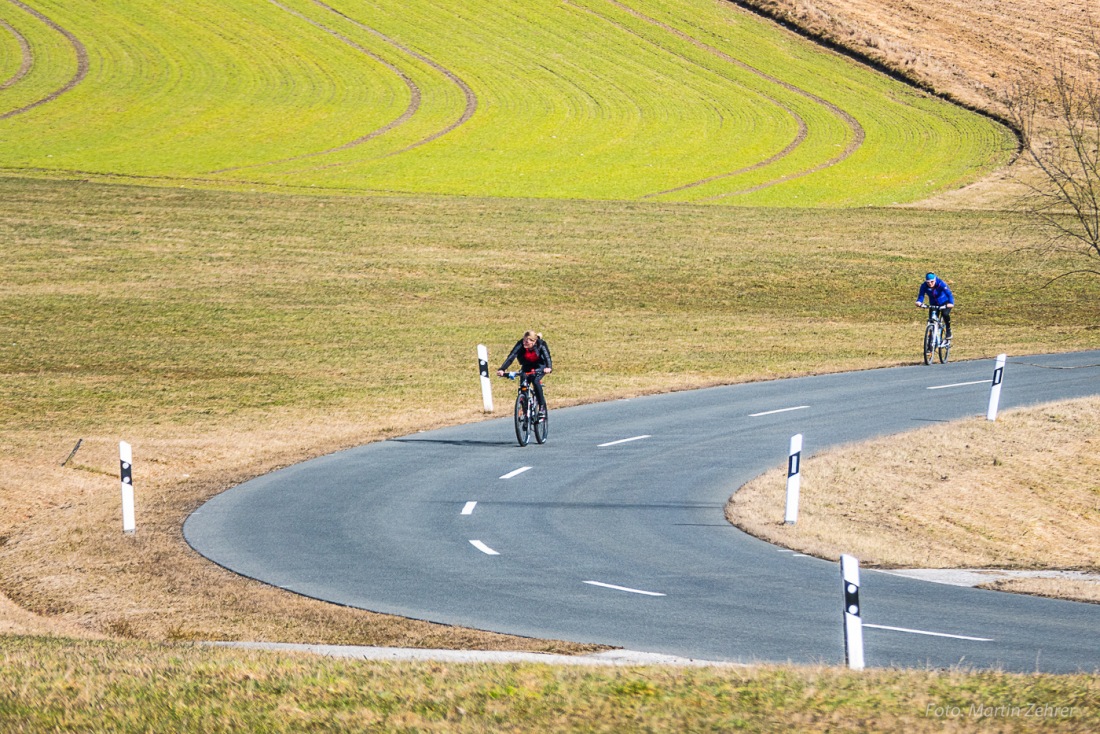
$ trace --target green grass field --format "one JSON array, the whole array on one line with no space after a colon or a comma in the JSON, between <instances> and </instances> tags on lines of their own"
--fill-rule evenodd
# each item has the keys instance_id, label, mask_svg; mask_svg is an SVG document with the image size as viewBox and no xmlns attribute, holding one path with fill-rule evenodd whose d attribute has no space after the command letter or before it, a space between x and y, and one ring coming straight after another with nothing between
<instances>
[{"instance_id":1,"label":"green grass field","mask_svg":"<svg viewBox=\"0 0 1100 734\"><path fill-rule=\"evenodd\" d=\"M14 3L0 4L0 19L26 39L35 58L32 73L0 92L0 115L61 88L74 76L77 50L61 28L88 49L88 76L56 100L0 121L0 170L12 173L88 176L191 186L582 199L649 199L777 206L859 206L907 202L964 184L1010 159L1016 140L1005 128L828 53L731 6L700 0L573 0L566 2L467 0L460 2L331 0L196 0L183 5L152 0L45 0L34 5L56 28ZM1 70L16 67L21 54L15 35L0 25Z\"/></svg>"}]
</instances>

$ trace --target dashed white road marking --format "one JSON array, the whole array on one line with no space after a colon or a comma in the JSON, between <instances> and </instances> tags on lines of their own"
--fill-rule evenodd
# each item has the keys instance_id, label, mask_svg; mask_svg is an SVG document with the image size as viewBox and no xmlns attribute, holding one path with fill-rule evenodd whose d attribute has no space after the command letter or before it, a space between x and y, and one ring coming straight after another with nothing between
<instances>
[{"instance_id":1,"label":"dashed white road marking","mask_svg":"<svg viewBox=\"0 0 1100 734\"><path fill-rule=\"evenodd\" d=\"M863 623L862 626L877 629L923 635L949 638L973 641L994 641L993 638L987 638L952 634L920 630Z\"/></svg>"},{"instance_id":2,"label":"dashed white road marking","mask_svg":"<svg viewBox=\"0 0 1100 734\"><path fill-rule=\"evenodd\" d=\"M589 580L582 582L586 584L610 589L650 596L662 597L667 595L663 593L635 589L596 581Z\"/></svg>"},{"instance_id":3,"label":"dashed white road marking","mask_svg":"<svg viewBox=\"0 0 1100 734\"><path fill-rule=\"evenodd\" d=\"M935 390L980 384L993 382L991 377L990 379L986 379L967 382L944 385L932 386L925 388L928 390Z\"/></svg>"},{"instance_id":4,"label":"dashed white road marking","mask_svg":"<svg viewBox=\"0 0 1100 734\"><path fill-rule=\"evenodd\" d=\"M622 439L601 444L598 445L598 447L607 447L634 441L645 439L652 437L651 435L642 435L633 437Z\"/></svg>"},{"instance_id":5,"label":"dashed white road marking","mask_svg":"<svg viewBox=\"0 0 1100 734\"><path fill-rule=\"evenodd\" d=\"M477 503L476 501L470 501L466 503L461 512L461 515L471 515Z\"/></svg>"},{"instance_id":6,"label":"dashed white road marking","mask_svg":"<svg viewBox=\"0 0 1100 734\"><path fill-rule=\"evenodd\" d=\"M470 540L469 542L476 548L482 552L488 555L500 555L498 552L489 547L480 540Z\"/></svg>"},{"instance_id":7,"label":"dashed white road marking","mask_svg":"<svg viewBox=\"0 0 1100 734\"><path fill-rule=\"evenodd\" d=\"M798 406L750 414L749 417L758 417L793 411L810 408L807 404L802 406Z\"/></svg>"},{"instance_id":8,"label":"dashed white road marking","mask_svg":"<svg viewBox=\"0 0 1100 734\"><path fill-rule=\"evenodd\" d=\"M531 469L531 466L524 466L506 474L501 476L500 479L509 479L514 477L522 473Z\"/></svg>"}]
</instances>

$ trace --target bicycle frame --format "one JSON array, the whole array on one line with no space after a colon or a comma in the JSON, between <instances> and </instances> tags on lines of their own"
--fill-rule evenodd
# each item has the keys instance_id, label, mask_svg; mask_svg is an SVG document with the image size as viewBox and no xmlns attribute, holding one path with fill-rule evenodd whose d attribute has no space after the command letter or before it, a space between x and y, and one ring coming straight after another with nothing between
<instances>
[{"instance_id":1,"label":"bicycle frame","mask_svg":"<svg viewBox=\"0 0 1100 734\"><path fill-rule=\"evenodd\" d=\"M938 354L940 363L946 363L948 359L950 344L943 336L944 323L942 318L942 314L946 306L922 306L929 310L923 347L924 364L930 364L934 354Z\"/></svg>"},{"instance_id":2,"label":"bicycle frame","mask_svg":"<svg viewBox=\"0 0 1100 734\"><path fill-rule=\"evenodd\" d=\"M937 341L942 330L943 324L942 315L943 307L934 307L929 307L928 321L932 323L937 337Z\"/></svg>"},{"instance_id":3,"label":"bicycle frame","mask_svg":"<svg viewBox=\"0 0 1100 734\"><path fill-rule=\"evenodd\" d=\"M520 381L517 391L517 397L514 416L516 436L520 446L526 446L529 442L531 433L534 433L537 443L544 443L548 435L548 414L540 414L539 405L532 384L533 379L537 379L541 376L537 371L530 374L519 372L511 372L505 373L505 377L513 380L518 377Z\"/></svg>"}]
</instances>

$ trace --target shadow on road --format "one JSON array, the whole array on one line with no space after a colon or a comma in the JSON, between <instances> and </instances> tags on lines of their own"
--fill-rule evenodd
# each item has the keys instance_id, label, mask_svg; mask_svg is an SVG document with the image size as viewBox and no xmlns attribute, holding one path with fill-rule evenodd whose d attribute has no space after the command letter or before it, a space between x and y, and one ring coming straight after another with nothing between
<instances>
[{"instance_id":1,"label":"shadow on road","mask_svg":"<svg viewBox=\"0 0 1100 734\"><path fill-rule=\"evenodd\" d=\"M516 445L514 441L503 440L501 441L477 440L452 440L421 438L407 438L400 438L390 439L390 442L403 443L422 443L437 444L453 446L505 446Z\"/></svg>"}]
</instances>

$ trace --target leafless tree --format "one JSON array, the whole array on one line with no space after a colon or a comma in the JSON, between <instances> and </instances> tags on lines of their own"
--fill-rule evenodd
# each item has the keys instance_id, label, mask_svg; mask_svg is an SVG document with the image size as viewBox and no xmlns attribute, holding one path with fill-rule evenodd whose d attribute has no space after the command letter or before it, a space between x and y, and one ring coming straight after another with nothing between
<instances>
[{"instance_id":1,"label":"leafless tree","mask_svg":"<svg viewBox=\"0 0 1100 734\"><path fill-rule=\"evenodd\" d=\"M1038 173L1034 180L1023 181L1029 191L1020 201L1022 210L1038 221L1050 237L1038 247L1044 254L1070 253L1083 259L1081 266L1056 277L1085 273L1100 276L1100 82L1100 46L1094 33L1089 55L1071 60L1066 56L1052 65L1050 80L1044 83L1037 78L1022 78L1014 84L1007 100L1010 116L1021 135L1024 153Z\"/></svg>"}]
</instances>

